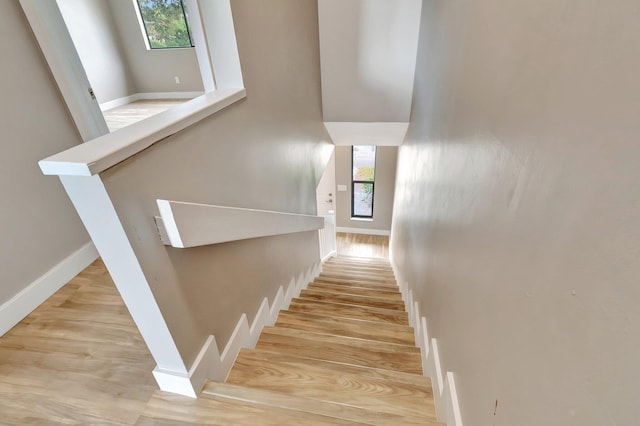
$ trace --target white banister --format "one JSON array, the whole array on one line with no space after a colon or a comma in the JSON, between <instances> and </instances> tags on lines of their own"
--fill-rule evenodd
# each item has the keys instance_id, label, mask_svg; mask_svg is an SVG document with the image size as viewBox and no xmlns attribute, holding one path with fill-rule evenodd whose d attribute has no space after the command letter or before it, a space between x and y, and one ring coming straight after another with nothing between
<instances>
[{"instance_id":1,"label":"white banister","mask_svg":"<svg viewBox=\"0 0 640 426\"><path fill-rule=\"evenodd\" d=\"M157 200L160 216L155 218L161 235L166 232L163 242L177 248L186 248L260 237L319 230L325 226L325 218L317 216L240 208L164 200Z\"/></svg>"},{"instance_id":2,"label":"white banister","mask_svg":"<svg viewBox=\"0 0 640 426\"><path fill-rule=\"evenodd\" d=\"M319 239L321 260L324 261L337 254L336 229L336 222L334 214L321 216L324 218L324 228L319 230Z\"/></svg>"}]
</instances>

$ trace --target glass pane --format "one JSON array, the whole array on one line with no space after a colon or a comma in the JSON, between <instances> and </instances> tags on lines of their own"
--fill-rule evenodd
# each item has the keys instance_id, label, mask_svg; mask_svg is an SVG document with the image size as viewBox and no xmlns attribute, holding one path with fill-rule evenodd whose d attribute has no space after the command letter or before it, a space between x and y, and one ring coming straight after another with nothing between
<instances>
[{"instance_id":1,"label":"glass pane","mask_svg":"<svg viewBox=\"0 0 640 426\"><path fill-rule=\"evenodd\" d=\"M373 183L355 183L353 188L354 192L353 197L353 216L361 216L372 217L373 193Z\"/></svg>"},{"instance_id":2,"label":"glass pane","mask_svg":"<svg viewBox=\"0 0 640 426\"><path fill-rule=\"evenodd\" d=\"M374 181L376 146L374 145L370 145L366 146L353 146L353 181Z\"/></svg>"},{"instance_id":3,"label":"glass pane","mask_svg":"<svg viewBox=\"0 0 640 426\"><path fill-rule=\"evenodd\" d=\"M149 43L151 48L191 47L192 46L181 0L138 0L138 2L148 37Z\"/></svg>"}]
</instances>

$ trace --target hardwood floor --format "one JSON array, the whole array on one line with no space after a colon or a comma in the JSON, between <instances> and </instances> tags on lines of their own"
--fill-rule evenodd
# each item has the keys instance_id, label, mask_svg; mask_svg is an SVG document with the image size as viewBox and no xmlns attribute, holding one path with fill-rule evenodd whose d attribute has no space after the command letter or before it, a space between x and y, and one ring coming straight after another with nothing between
<instances>
[{"instance_id":1,"label":"hardwood floor","mask_svg":"<svg viewBox=\"0 0 640 426\"><path fill-rule=\"evenodd\" d=\"M162 99L158 100L140 100L102 112L108 127L111 132L127 126L164 111L170 108L188 101L188 99Z\"/></svg>"},{"instance_id":2,"label":"hardwood floor","mask_svg":"<svg viewBox=\"0 0 640 426\"><path fill-rule=\"evenodd\" d=\"M102 263L99 259L81 273L0 339L0 424L14 425L37 424L134 424L157 387L151 373L155 365L138 331Z\"/></svg>"},{"instance_id":3,"label":"hardwood floor","mask_svg":"<svg viewBox=\"0 0 640 426\"><path fill-rule=\"evenodd\" d=\"M255 350L242 349L226 383L207 383L201 398L193 399L159 391L151 373L155 364L101 260L96 261L0 339L0 425L44 424L139 425L345 425L358 424L381 425L436 425L430 380L422 376L421 359L388 262L381 259L362 259L342 257L326 261L323 272L278 318L274 327L265 327Z\"/></svg>"},{"instance_id":4,"label":"hardwood floor","mask_svg":"<svg viewBox=\"0 0 640 426\"><path fill-rule=\"evenodd\" d=\"M337 232L336 236L337 240L337 250L338 256L347 256L367 258L384 259L389 260L389 236L383 236L346 233Z\"/></svg>"}]
</instances>

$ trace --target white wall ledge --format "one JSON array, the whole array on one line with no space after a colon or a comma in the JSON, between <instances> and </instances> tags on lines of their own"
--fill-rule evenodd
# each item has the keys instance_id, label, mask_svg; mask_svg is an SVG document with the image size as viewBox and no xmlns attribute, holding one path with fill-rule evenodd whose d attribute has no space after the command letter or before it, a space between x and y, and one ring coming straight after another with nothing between
<instances>
[{"instance_id":1,"label":"white wall ledge","mask_svg":"<svg viewBox=\"0 0 640 426\"><path fill-rule=\"evenodd\" d=\"M253 238L317 230L323 228L325 223L325 217L308 215L232 207L163 200L158 199L157 203L161 216L156 218L156 223L161 222L168 241L164 244L179 248L187 248Z\"/></svg>"},{"instance_id":2,"label":"white wall ledge","mask_svg":"<svg viewBox=\"0 0 640 426\"><path fill-rule=\"evenodd\" d=\"M246 97L246 90L242 88L223 88L203 95L168 110L119 130L105 135L39 161L39 165L44 175L90 176L95 175L115 165L140 152L157 142L209 116Z\"/></svg>"}]
</instances>

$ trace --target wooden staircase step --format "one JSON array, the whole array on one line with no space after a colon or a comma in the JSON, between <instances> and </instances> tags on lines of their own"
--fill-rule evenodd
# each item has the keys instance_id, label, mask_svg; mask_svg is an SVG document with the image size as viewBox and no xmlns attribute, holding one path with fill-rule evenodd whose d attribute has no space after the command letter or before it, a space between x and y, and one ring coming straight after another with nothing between
<instances>
[{"instance_id":1,"label":"wooden staircase step","mask_svg":"<svg viewBox=\"0 0 640 426\"><path fill-rule=\"evenodd\" d=\"M436 422L432 391L430 386L411 385L381 378L366 377L362 375L343 372L337 373L322 366L281 361L275 357L267 362L249 355L250 351L241 351L227 379L228 383L323 400L336 403L346 404L368 410L397 415L414 417L432 422Z\"/></svg>"},{"instance_id":2,"label":"wooden staircase step","mask_svg":"<svg viewBox=\"0 0 640 426\"><path fill-rule=\"evenodd\" d=\"M386 298L390 300L402 300L402 295L397 290L374 288L352 285L336 285L328 283L317 282L308 283L307 289L312 290L316 289L322 291L327 291L331 292L366 296Z\"/></svg>"},{"instance_id":3,"label":"wooden staircase step","mask_svg":"<svg viewBox=\"0 0 640 426\"><path fill-rule=\"evenodd\" d=\"M344 318L300 312L288 311L281 311L275 324L276 326L290 328L304 331L305 330L327 334L393 343L411 345L415 345L414 332L412 327L393 324L389 324L356 319Z\"/></svg>"},{"instance_id":4,"label":"wooden staircase step","mask_svg":"<svg viewBox=\"0 0 640 426\"><path fill-rule=\"evenodd\" d=\"M391 270L384 270L365 267L351 267L325 263L322 268L323 271L337 273L342 273L346 272L363 275L376 276L394 279L396 274Z\"/></svg>"},{"instance_id":5,"label":"wooden staircase step","mask_svg":"<svg viewBox=\"0 0 640 426\"><path fill-rule=\"evenodd\" d=\"M314 414L336 419L353 421L369 425L424 425L424 419L419 419L393 414L376 412L348 405L295 395L233 385L225 383L208 382L201 393L205 397L216 396L214 397L243 401L255 404L263 405Z\"/></svg>"},{"instance_id":6,"label":"wooden staircase step","mask_svg":"<svg viewBox=\"0 0 640 426\"><path fill-rule=\"evenodd\" d=\"M416 374L422 374L422 368L420 350L413 346L383 342L291 329L283 327L265 327L256 345L256 349L284 353L301 357L335 362Z\"/></svg>"},{"instance_id":7,"label":"wooden staircase step","mask_svg":"<svg viewBox=\"0 0 640 426\"><path fill-rule=\"evenodd\" d=\"M405 312L361 306L322 302L309 299L304 299L294 298L287 310L299 312L308 312L333 316L360 319L371 321L375 321L405 325L409 326L408 318L408 314Z\"/></svg>"},{"instance_id":8,"label":"wooden staircase step","mask_svg":"<svg viewBox=\"0 0 640 426\"><path fill-rule=\"evenodd\" d=\"M329 259L326 263L352 264L359 265L367 265L387 267L391 267L391 263L385 259L377 259L369 257L340 256L336 256Z\"/></svg>"},{"instance_id":9,"label":"wooden staircase step","mask_svg":"<svg viewBox=\"0 0 640 426\"><path fill-rule=\"evenodd\" d=\"M354 305L372 307L390 310L405 311L404 301L390 300L382 298L347 294L342 294L316 290L301 290L299 297L301 299L307 299L319 301L342 304Z\"/></svg>"},{"instance_id":10,"label":"wooden staircase step","mask_svg":"<svg viewBox=\"0 0 640 426\"><path fill-rule=\"evenodd\" d=\"M269 426L292 425L363 425L361 422L340 419L307 412L276 407L225 398L220 398L213 396L195 399L169 393L156 391L135 425L140 426L158 426L227 425L259 425Z\"/></svg>"},{"instance_id":11,"label":"wooden staircase step","mask_svg":"<svg viewBox=\"0 0 640 426\"><path fill-rule=\"evenodd\" d=\"M344 267L365 268L375 269L383 271L392 271L392 267L390 263L386 261L381 261L368 259L358 258L334 257L325 262L326 264L340 266Z\"/></svg>"},{"instance_id":12,"label":"wooden staircase step","mask_svg":"<svg viewBox=\"0 0 640 426\"><path fill-rule=\"evenodd\" d=\"M390 283L372 282L364 280L353 279L349 278L343 278L322 276L318 276L313 282L318 282L334 284L339 285L353 285L372 288L385 289L392 291L400 291L396 283Z\"/></svg>"},{"instance_id":13,"label":"wooden staircase step","mask_svg":"<svg viewBox=\"0 0 640 426\"><path fill-rule=\"evenodd\" d=\"M387 284L396 285L395 277L387 277L352 273L354 272L343 272L325 271L323 270L319 275L319 277L325 278L343 279L356 280L373 283Z\"/></svg>"}]
</instances>

